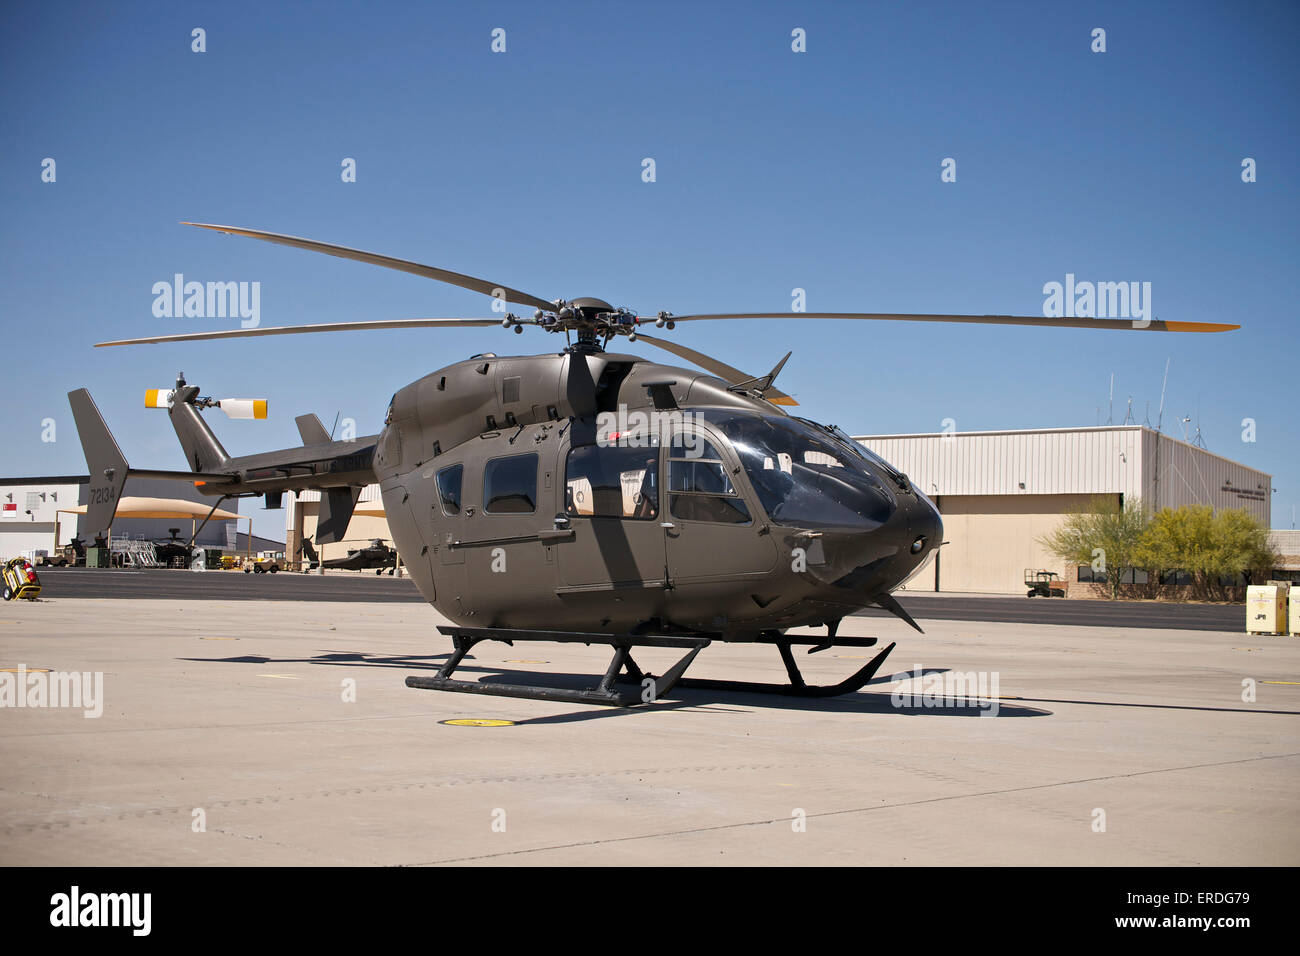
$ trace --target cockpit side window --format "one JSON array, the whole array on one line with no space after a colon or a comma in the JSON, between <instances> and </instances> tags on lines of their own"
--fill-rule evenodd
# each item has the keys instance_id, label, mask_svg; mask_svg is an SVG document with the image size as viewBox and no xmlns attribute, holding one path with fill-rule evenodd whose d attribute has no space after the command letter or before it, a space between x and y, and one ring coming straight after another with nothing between
<instances>
[{"instance_id":1,"label":"cockpit side window","mask_svg":"<svg viewBox=\"0 0 1300 956\"><path fill-rule=\"evenodd\" d=\"M739 524L751 521L749 510L728 475L723 457L715 446L698 434L679 432L673 436L668 451L667 487L672 515L678 519Z\"/></svg>"},{"instance_id":2,"label":"cockpit side window","mask_svg":"<svg viewBox=\"0 0 1300 956\"><path fill-rule=\"evenodd\" d=\"M488 514L530 514L536 511L538 454L527 454L489 460L484 468L484 512Z\"/></svg>"},{"instance_id":3,"label":"cockpit side window","mask_svg":"<svg viewBox=\"0 0 1300 956\"><path fill-rule=\"evenodd\" d=\"M454 516L459 514L461 509L461 494L463 474L463 465L457 464L440 470L437 474L436 478L440 502L444 514L448 516Z\"/></svg>"}]
</instances>

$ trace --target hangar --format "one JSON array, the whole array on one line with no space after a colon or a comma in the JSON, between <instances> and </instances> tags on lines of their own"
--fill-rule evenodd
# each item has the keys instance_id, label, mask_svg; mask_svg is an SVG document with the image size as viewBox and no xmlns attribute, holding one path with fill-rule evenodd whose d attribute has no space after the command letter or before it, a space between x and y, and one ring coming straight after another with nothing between
<instances>
[{"instance_id":1,"label":"hangar","mask_svg":"<svg viewBox=\"0 0 1300 956\"><path fill-rule=\"evenodd\" d=\"M316 527L319 514L320 492L316 490L289 492L284 495L286 526L285 554L292 568L301 568L301 549L304 538L313 542L319 557L322 561L347 555L348 550L362 548L376 537L392 543L378 483L364 486L360 494L344 540L337 543L325 545L316 542Z\"/></svg>"},{"instance_id":2,"label":"hangar","mask_svg":"<svg viewBox=\"0 0 1300 956\"><path fill-rule=\"evenodd\" d=\"M72 510L86 503L87 475L0 478L0 559L41 551L51 553L78 534L78 515ZM114 522L112 533L114 543L123 543L128 539L139 541L166 541L172 529L178 527L184 540L189 539L193 524L190 519L166 518L133 518L120 515ZM280 542L254 536L251 544L233 522L210 522L199 530L195 542L197 547L232 553L243 553L248 549L261 550L280 549ZM188 483L131 476L125 485L124 496L179 499L210 507L217 499L199 493ZM235 499L222 504L224 510L238 512L240 503Z\"/></svg>"},{"instance_id":3,"label":"hangar","mask_svg":"<svg viewBox=\"0 0 1300 956\"><path fill-rule=\"evenodd\" d=\"M1204 503L1217 509L1244 508L1269 527L1272 487L1270 475L1141 425L855 436L857 440L901 470L933 500L943 516L945 544L907 584L908 590L923 590L1022 594L1025 568L1053 570L1075 585L1080 574L1043 549L1036 539L1054 530L1069 509L1085 505L1096 496L1114 496L1119 503L1137 497L1154 509Z\"/></svg>"}]
</instances>

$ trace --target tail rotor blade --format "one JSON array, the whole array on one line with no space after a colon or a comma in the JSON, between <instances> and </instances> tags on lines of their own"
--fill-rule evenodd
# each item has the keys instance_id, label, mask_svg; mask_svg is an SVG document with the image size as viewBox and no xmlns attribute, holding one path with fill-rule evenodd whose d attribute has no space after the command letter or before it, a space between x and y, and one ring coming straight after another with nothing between
<instances>
[{"instance_id":1,"label":"tail rotor blade","mask_svg":"<svg viewBox=\"0 0 1300 956\"><path fill-rule=\"evenodd\" d=\"M229 418L237 420L267 419L267 401L263 399L239 399L227 398L218 400L217 404Z\"/></svg>"}]
</instances>

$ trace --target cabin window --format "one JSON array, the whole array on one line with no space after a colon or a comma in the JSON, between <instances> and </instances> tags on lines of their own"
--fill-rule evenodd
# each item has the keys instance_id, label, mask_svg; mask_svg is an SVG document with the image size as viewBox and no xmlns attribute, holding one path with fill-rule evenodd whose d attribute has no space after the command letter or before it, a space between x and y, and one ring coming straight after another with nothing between
<instances>
[{"instance_id":1,"label":"cabin window","mask_svg":"<svg viewBox=\"0 0 1300 956\"><path fill-rule=\"evenodd\" d=\"M436 477L439 496L444 514L451 516L460 514L461 508L461 496L463 472L463 466L458 464L443 469L438 472Z\"/></svg>"},{"instance_id":2,"label":"cabin window","mask_svg":"<svg viewBox=\"0 0 1300 956\"><path fill-rule=\"evenodd\" d=\"M491 514L530 514L536 511L538 455L529 454L491 460L487 463L484 473L484 511Z\"/></svg>"},{"instance_id":3,"label":"cabin window","mask_svg":"<svg viewBox=\"0 0 1300 956\"><path fill-rule=\"evenodd\" d=\"M719 451L700 435L679 433L674 436L669 449L668 474L668 490L670 497L670 509L674 517L687 520L742 524L750 521L750 514L727 473L726 466Z\"/></svg>"},{"instance_id":4,"label":"cabin window","mask_svg":"<svg viewBox=\"0 0 1300 956\"><path fill-rule=\"evenodd\" d=\"M658 449L654 447L631 447L612 445L589 445L573 448L569 453L566 466L565 510L570 516L591 517L610 517L650 521L658 516L658 491L657 487Z\"/></svg>"}]
</instances>

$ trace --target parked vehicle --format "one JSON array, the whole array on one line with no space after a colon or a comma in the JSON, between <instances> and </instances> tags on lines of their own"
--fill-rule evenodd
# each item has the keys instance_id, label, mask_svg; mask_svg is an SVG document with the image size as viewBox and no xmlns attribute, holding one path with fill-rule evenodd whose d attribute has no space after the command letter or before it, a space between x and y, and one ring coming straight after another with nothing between
<instances>
[{"instance_id":1,"label":"parked vehicle","mask_svg":"<svg viewBox=\"0 0 1300 956\"><path fill-rule=\"evenodd\" d=\"M1028 588L1027 596L1031 598L1037 596L1066 598L1067 583L1061 580L1056 572L1041 570L1026 569L1024 581Z\"/></svg>"},{"instance_id":2,"label":"parked vehicle","mask_svg":"<svg viewBox=\"0 0 1300 956\"><path fill-rule=\"evenodd\" d=\"M8 560L0 571L0 577L3 581L2 597L6 601L20 598L34 600L39 594L42 588L39 579L30 561L25 557L19 557Z\"/></svg>"}]
</instances>

